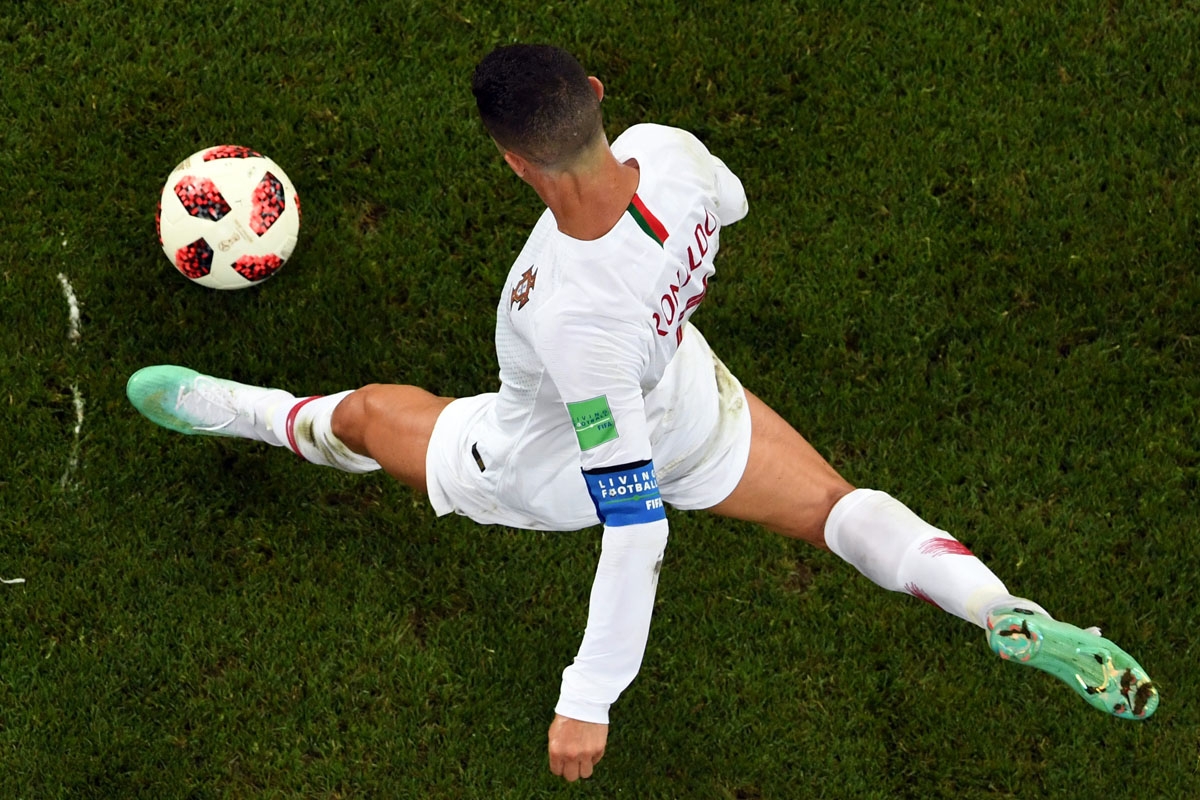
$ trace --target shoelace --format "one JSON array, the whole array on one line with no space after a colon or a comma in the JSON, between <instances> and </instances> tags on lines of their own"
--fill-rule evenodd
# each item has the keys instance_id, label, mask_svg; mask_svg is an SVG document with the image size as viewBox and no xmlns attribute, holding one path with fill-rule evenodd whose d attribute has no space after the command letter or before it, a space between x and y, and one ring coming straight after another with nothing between
<instances>
[{"instance_id":1,"label":"shoelace","mask_svg":"<svg viewBox=\"0 0 1200 800\"><path fill-rule=\"evenodd\" d=\"M201 376L192 382L191 391L199 395L202 399L226 410L232 414L231 418L220 424L209 426L194 426L196 430L210 432L223 430L233 424L237 419L238 415L236 407L230 404L228 392L222 388L219 384L205 376ZM186 395L190 393L187 387L180 385L176 406L177 409L182 409Z\"/></svg>"}]
</instances>

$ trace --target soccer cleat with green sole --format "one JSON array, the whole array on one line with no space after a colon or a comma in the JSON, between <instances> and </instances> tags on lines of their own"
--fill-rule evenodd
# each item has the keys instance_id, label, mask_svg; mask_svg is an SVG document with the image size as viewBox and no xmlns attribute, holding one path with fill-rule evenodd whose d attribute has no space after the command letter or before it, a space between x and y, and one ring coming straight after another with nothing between
<instances>
[{"instance_id":1,"label":"soccer cleat with green sole","mask_svg":"<svg viewBox=\"0 0 1200 800\"><path fill-rule=\"evenodd\" d=\"M270 409L295 398L285 391L248 385L204 375L189 368L171 365L144 367L129 378L126 389L129 400L140 413L160 426L182 434L236 437L264 440L269 436L269 412L263 413L260 409Z\"/></svg>"},{"instance_id":2,"label":"soccer cleat with green sole","mask_svg":"<svg viewBox=\"0 0 1200 800\"><path fill-rule=\"evenodd\" d=\"M988 639L991 649L1001 658L1041 669L1067 683L1094 708L1124 719L1143 720L1154 714L1159 702L1159 695L1150 678L1133 657L1094 630L1085 630L1026 609L1009 608L994 610L988 617Z\"/></svg>"}]
</instances>

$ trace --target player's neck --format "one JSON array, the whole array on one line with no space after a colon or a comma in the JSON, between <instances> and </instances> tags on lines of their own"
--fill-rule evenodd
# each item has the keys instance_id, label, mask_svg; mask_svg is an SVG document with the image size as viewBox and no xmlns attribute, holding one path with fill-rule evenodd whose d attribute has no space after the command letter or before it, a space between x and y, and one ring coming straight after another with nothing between
<instances>
[{"instance_id":1,"label":"player's neck","mask_svg":"<svg viewBox=\"0 0 1200 800\"><path fill-rule=\"evenodd\" d=\"M616 224L627 208L639 185L640 171L635 161L620 163L609 151L590 169L559 173L536 182L532 185L555 216L558 229L566 236L585 241L595 240L607 234Z\"/></svg>"}]
</instances>

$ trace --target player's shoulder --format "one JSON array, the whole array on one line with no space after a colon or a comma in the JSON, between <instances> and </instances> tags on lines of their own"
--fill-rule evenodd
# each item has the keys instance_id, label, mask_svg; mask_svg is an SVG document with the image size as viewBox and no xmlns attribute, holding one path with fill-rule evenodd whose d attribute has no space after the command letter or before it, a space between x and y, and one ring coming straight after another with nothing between
<instances>
[{"instance_id":1,"label":"player's shoulder","mask_svg":"<svg viewBox=\"0 0 1200 800\"><path fill-rule=\"evenodd\" d=\"M634 157L652 155L664 155L668 157L682 153L695 157L700 154L709 155L709 151L695 135L685 129L653 123L638 123L623 131L613 142L611 148L618 157Z\"/></svg>"},{"instance_id":2,"label":"player's shoulder","mask_svg":"<svg viewBox=\"0 0 1200 800\"><path fill-rule=\"evenodd\" d=\"M672 206L679 200L678 193L690 194L696 191L707 193L714 191L717 182L716 159L699 139L684 129L648 123L632 126L613 142L612 149L614 156L623 161L634 159L640 166L643 180L638 192L644 201Z\"/></svg>"},{"instance_id":3,"label":"player's shoulder","mask_svg":"<svg viewBox=\"0 0 1200 800\"><path fill-rule=\"evenodd\" d=\"M553 291L554 278L553 259L548 253L552 248L556 228L553 216L547 209L531 229L522 248L511 263L500 298L499 309L513 317L513 323L517 324L521 318L532 317L532 309L526 310L532 301L536 307L542 299ZM518 311L525 313L513 315Z\"/></svg>"},{"instance_id":4,"label":"player's shoulder","mask_svg":"<svg viewBox=\"0 0 1200 800\"><path fill-rule=\"evenodd\" d=\"M528 235L517 260L536 258L540 255L552 244L557 227L556 221L552 212L547 207L541 214Z\"/></svg>"},{"instance_id":5,"label":"player's shoulder","mask_svg":"<svg viewBox=\"0 0 1200 800\"><path fill-rule=\"evenodd\" d=\"M555 220L551 212L547 208L541 215L527 236L525 242L510 266L509 279L519 275L535 264L545 264L547 260L547 251L552 248L556 226Z\"/></svg>"}]
</instances>

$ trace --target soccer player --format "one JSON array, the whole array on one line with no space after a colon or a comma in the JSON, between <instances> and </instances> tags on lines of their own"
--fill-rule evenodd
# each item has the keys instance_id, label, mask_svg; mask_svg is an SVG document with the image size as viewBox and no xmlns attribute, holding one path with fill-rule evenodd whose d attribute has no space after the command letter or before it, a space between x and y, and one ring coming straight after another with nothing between
<instances>
[{"instance_id":1,"label":"soccer player","mask_svg":"<svg viewBox=\"0 0 1200 800\"><path fill-rule=\"evenodd\" d=\"M287 391L247 386L174 366L148 367L131 376L126 390L132 403L150 420L180 433L246 437L288 448L308 461L358 473L380 469L427 495L437 514L459 513L481 523L561 532L603 524L602 549L592 588L586 629L575 661L564 670L548 744L551 770L569 781L589 777L605 750L610 706L636 675L644 654L671 509L706 509L829 549L883 588L912 594L985 629L990 646L1000 657L1039 668L1061 678L1094 707L1119 717L1144 720L1158 707L1157 691L1136 661L1097 631L1056 621L1038 604L1015 595L961 543L882 491L852 487L784 420L739 384L689 320L705 298L724 229L747 215L747 200L738 177L683 129L637 124L609 143L600 118L603 86L568 53L551 46L514 45L495 49L477 65L471 85L484 126L514 173L534 190L547 207L514 262L498 304L495 340L500 372L500 391L455 400L413 386L376 384L327 396L297 397Z\"/></svg>"}]
</instances>

